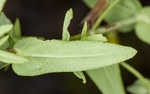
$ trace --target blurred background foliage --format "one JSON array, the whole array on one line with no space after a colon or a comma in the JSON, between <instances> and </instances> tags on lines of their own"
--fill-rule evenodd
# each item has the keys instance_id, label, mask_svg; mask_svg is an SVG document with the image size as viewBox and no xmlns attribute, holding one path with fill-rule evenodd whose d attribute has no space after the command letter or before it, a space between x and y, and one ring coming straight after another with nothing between
<instances>
[{"instance_id":1,"label":"blurred background foliage","mask_svg":"<svg viewBox=\"0 0 150 94\"><path fill-rule=\"evenodd\" d=\"M75 17L70 27L71 35L74 35L79 33L82 27L81 22L82 20L87 14L90 9L84 4L82 0L7 0L7 2L5 6L4 11L9 18L14 22L17 17L21 20L21 24L23 35L28 36L33 36L44 37L47 39L59 39L61 38L62 26L64 18L65 13L69 8L73 8ZM100 94L98 90L95 85L94 85L90 79L88 79L88 83L85 85L71 73L65 73L49 74L37 77L19 77L14 74L10 68L8 71L2 70L4 71L0 71L0 94ZM130 32L126 34L119 33L120 39L120 44L131 46L137 49L139 52L134 59L132 59L130 64L140 71L145 76L150 78L150 46L146 44L141 41L136 37L134 32ZM132 84L135 79L131 74L122 68L123 77L124 83L126 86ZM145 5L150 5L150 1L148 0L141 0L142 4Z\"/></svg>"}]
</instances>

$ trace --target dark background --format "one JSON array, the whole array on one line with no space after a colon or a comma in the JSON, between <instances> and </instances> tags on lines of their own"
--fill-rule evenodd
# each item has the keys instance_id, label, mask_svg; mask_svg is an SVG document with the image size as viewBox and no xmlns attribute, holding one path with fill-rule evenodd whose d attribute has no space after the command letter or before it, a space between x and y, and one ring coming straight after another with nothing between
<instances>
[{"instance_id":1,"label":"dark background","mask_svg":"<svg viewBox=\"0 0 150 94\"><path fill-rule=\"evenodd\" d=\"M75 17L70 27L71 34L73 35L79 33L79 32L81 28L81 24L80 24L83 18L85 17L89 10L87 6L81 1L83 0L7 0L4 10L6 14L11 20L13 23L17 17L21 20L21 24L23 35L28 36L35 36L44 37L47 39L59 39L61 38L62 26L65 12L70 8L73 8ZM93 83L88 78L88 83L84 86L81 81L76 78L72 73L65 73L49 74L37 77L19 77L15 75L11 69L7 70L9 71L0 71L0 94L100 94ZM131 61L130 61L132 65L133 66L141 72L147 77L150 77L150 46L142 42L135 36L134 32L130 32L132 33L123 34L119 34L121 42L121 44L128 45L133 47L137 49L139 52L135 58ZM122 68L123 78L124 82L126 86L131 84L135 79L133 76ZM146 0L141 0L144 6L145 5L150 5L150 1Z\"/></svg>"}]
</instances>

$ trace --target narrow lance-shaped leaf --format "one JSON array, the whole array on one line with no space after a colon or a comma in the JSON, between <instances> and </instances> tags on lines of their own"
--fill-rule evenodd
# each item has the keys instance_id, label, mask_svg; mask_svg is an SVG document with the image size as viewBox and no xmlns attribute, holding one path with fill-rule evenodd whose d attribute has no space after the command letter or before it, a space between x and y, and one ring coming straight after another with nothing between
<instances>
[{"instance_id":1,"label":"narrow lance-shaped leaf","mask_svg":"<svg viewBox=\"0 0 150 94\"><path fill-rule=\"evenodd\" d=\"M11 30L13 26L10 21L5 15L2 11L0 14L0 37L1 37L6 34Z\"/></svg>"},{"instance_id":2,"label":"narrow lance-shaped leaf","mask_svg":"<svg viewBox=\"0 0 150 94\"><path fill-rule=\"evenodd\" d=\"M1 37L7 33L11 30L13 26L11 25L0 25L0 37Z\"/></svg>"},{"instance_id":3,"label":"narrow lance-shaped leaf","mask_svg":"<svg viewBox=\"0 0 150 94\"><path fill-rule=\"evenodd\" d=\"M117 64L115 65L110 66L102 68L101 68L94 70L87 71L87 73L89 76L100 90L104 93L102 94L125 94L124 87L123 89L122 78L121 80L119 65Z\"/></svg>"},{"instance_id":4,"label":"narrow lance-shaped leaf","mask_svg":"<svg viewBox=\"0 0 150 94\"><path fill-rule=\"evenodd\" d=\"M73 72L75 76L82 80L83 80L84 85L86 83L86 79L84 73L80 71L81 72Z\"/></svg>"},{"instance_id":5,"label":"narrow lance-shaped leaf","mask_svg":"<svg viewBox=\"0 0 150 94\"><path fill-rule=\"evenodd\" d=\"M29 76L38 75L49 73L60 72L74 72L95 69L118 63L129 59L133 57L136 53L136 50L132 48L113 44L90 41L69 41L51 40L45 41L39 40L35 38L25 38L25 39L18 41L14 47L15 52L16 51L18 55L28 57L28 58L30 62L18 65L19 64L13 64L13 70L19 75Z\"/></svg>"},{"instance_id":6,"label":"narrow lance-shaped leaf","mask_svg":"<svg viewBox=\"0 0 150 94\"><path fill-rule=\"evenodd\" d=\"M15 25L14 26L12 31L11 29L10 36L14 42L15 42L20 39L21 39L21 28L19 19L16 19Z\"/></svg>"},{"instance_id":7,"label":"narrow lance-shaped leaf","mask_svg":"<svg viewBox=\"0 0 150 94\"><path fill-rule=\"evenodd\" d=\"M142 39L142 41L147 43L150 44L150 7L146 7L142 9L139 13L137 19L138 19L137 23L135 27L136 31L136 34L141 41Z\"/></svg>"},{"instance_id":8,"label":"narrow lance-shaped leaf","mask_svg":"<svg viewBox=\"0 0 150 94\"><path fill-rule=\"evenodd\" d=\"M2 10L6 1L7 0L0 0L0 14Z\"/></svg>"},{"instance_id":9,"label":"narrow lance-shaped leaf","mask_svg":"<svg viewBox=\"0 0 150 94\"><path fill-rule=\"evenodd\" d=\"M0 47L5 44L8 40L9 36L6 36L0 39Z\"/></svg>"},{"instance_id":10,"label":"narrow lance-shaped leaf","mask_svg":"<svg viewBox=\"0 0 150 94\"><path fill-rule=\"evenodd\" d=\"M5 25L10 24L8 25L12 24L10 20L6 17L6 16L3 12L1 13L0 14L0 25Z\"/></svg>"},{"instance_id":11,"label":"narrow lance-shaped leaf","mask_svg":"<svg viewBox=\"0 0 150 94\"><path fill-rule=\"evenodd\" d=\"M149 90L150 91L140 80L136 80L133 84L128 87L127 90L132 94L149 94ZM150 85L150 80L148 78L147 80L149 83Z\"/></svg>"},{"instance_id":12,"label":"narrow lance-shaped leaf","mask_svg":"<svg viewBox=\"0 0 150 94\"><path fill-rule=\"evenodd\" d=\"M69 9L66 14L65 17L64 21L63 28L62 40L66 40L65 41L70 39L70 36L68 28L70 24L71 20L73 17L73 10L71 9Z\"/></svg>"},{"instance_id":13,"label":"narrow lance-shaped leaf","mask_svg":"<svg viewBox=\"0 0 150 94\"><path fill-rule=\"evenodd\" d=\"M85 40L85 39L87 35L88 25L87 27L87 22L84 22L84 24L81 34L81 40Z\"/></svg>"},{"instance_id":14,"label":"narrow lance-shaped leaf","mask_svg":"<svg viewBox=\"0 0 150 94\"><path fill-rule=\"evenodd\" d=\"M15 63L20 64L26 62L28 62L26 61L28 60L23 57L15 55L15 54L4 51L0 50L0 61L2 62L11 64Z\"/></svg>"}]
</instances>

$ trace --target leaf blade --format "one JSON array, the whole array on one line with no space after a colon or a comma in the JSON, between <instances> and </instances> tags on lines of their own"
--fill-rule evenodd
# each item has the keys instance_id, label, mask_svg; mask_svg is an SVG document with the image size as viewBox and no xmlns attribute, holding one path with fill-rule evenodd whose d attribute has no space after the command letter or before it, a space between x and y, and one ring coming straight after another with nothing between
<instances>
[{"instance_id":1,"label":"leaf blade","mask_svg":"<svg viewBox=\"0 0 150 94\"><path fill-rule=\"evenodd\" d=\"M71 9L69 9L66 14L65 17L64 21L63 28L62 40L64 40L65 41L70 39L70 36L68 28L73 17L73 10Z\"/></svg>"},{"instance_id":2,"label":"leaf blade","mask_svg":"<svg viewBox=\"0 0 150 94\"><path fill-rule=\"evenodd\" d=\"M28 38L20 41L14 46L14 48L18 55L24 56L28 58L30 62L18 65L19 64L13 64L13 69L17 74L22 75L30 76L35 75L39 75L48 73L59 72L72 72L89 70L98 68L114 64L127 60L131 58L136 54L136 50L132 49L134 48L127 47L106 43L97 42L83 41L61 41L57 40L47 41L38 40L34 38Z\"/></svg>"},{"instance_id":3,"label":"leaf blade","mask_svg":"<svg viewBox=\"0 0 150 94\"><path fill-rule=\"evenodd\" d=\"M24 58L20 56L18 56L14 54L4 51L0 50L0 61L6 63L12 64L13 63L20 64L28 61L27 60L27 59Z\"/></svg>"}]
</instances>

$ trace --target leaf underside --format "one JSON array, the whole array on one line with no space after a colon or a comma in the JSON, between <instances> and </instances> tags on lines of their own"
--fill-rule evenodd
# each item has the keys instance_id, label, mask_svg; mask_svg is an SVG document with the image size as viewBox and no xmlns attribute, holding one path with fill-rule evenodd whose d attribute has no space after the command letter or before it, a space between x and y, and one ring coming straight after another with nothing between
<instances>
[{"instance_id":1,"label":"leaf underside","mask_svg":"<svg viewBox=\"0 0 150 94\"><path fill-rule=\"evenodd\" d=\"M69 72L82 71L94 69L98 68L103 67L121 62L131 58L136 54L136 50L133 49L133 48L116 45L108 43L94 42L93 40L92 42L88 41L69 41L51 40L45 41L39 40L35 38L26 38L16 43L15 47L14 45L14 49L17 53L17 54L22 56L29 57L28 58L30 62L27 62L23 64L13 64L13 70L19 75L31 76L44 74L48 73L59 72Z\"/></svg>"}]
</instances>

